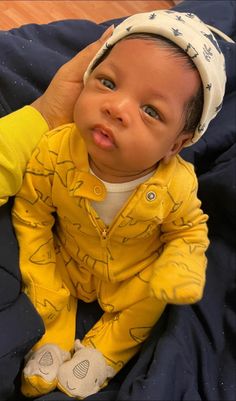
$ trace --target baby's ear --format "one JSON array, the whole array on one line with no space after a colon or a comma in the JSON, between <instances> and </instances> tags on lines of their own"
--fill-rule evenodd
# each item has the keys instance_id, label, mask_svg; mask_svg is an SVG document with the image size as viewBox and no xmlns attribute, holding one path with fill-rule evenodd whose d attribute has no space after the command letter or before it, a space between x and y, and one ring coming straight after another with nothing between
<instances>
[{"instance_id":1,"label":"baby's ear","mask_svg":"<svg viewBox=\"0 0 236 401\"><path fill-rule=\"evenodd\" d=\"M184 146L186 142L187 142L192 138L193 134L194 133L184 131L180 133L176 139L172 147L166 154L163 158L162 161L165 163L163 164L168 164L172 157L179 153Z\"/></svg>"}]
</instances>

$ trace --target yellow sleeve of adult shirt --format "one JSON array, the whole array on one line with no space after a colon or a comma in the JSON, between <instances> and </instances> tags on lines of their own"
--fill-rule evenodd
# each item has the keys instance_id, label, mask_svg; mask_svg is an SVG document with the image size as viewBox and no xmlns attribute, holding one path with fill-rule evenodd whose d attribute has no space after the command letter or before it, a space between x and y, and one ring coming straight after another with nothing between
<instances>
[{"instance_id":1,"label":"yellow sleeve of adult shirt","mask_svg":"<svg viewBox=\"0 0 236 401\"><path fill-rule=\"evenodd\" d=\"M0 206L7 202L9 196L14 196L21 186L24 172L28 161L34 148L43 134L49 130L47 123L39 112L31 106L26 106L0 119Z\"/></svg>"}]
</instances>

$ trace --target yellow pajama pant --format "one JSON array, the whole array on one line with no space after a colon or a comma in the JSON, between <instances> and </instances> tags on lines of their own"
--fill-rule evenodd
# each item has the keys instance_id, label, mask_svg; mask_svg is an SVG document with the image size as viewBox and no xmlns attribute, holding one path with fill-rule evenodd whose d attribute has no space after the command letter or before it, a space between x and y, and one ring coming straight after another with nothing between
<instances>
[{"instance_id":1,"label":"yellow pajama pant","mask_svg":"<svg viewBox=\"0 0 236 401\"><path fill-rule=\"evenodd\" d=\"M77 307L77 299L79 298L86 302L91 302L97 299L104 313L100 319L87 334L82 341L84 345L94 347L102 352L109 365L113 367L118 372L139 349L141 344L148 336L152 328L158 320L164 309L166 304L150 296L149 282L152 272L151 266L144 269L141 273L122 282L113 283L100 280L92 275L84 269L80 277L79 267L75 261L70 261L69 266L64 261L60 253L57 253L57 271L58 279L62 279L62 285L65 289L65 295L63 300L57 300L57 293L50 292L47 288L42 296L42 304L39 311L44 321L46 331L45 334L37 344L35 348L38 348L47 343L55 343L65 350L69 350L73 349L75 337L75 330ZM73 270L78 272L78 281L73 283L69 271ZM40 292L40 288L38 288L38 296ZM72 273L72 277L76 276Z\"/></svg>"}]
</instances>

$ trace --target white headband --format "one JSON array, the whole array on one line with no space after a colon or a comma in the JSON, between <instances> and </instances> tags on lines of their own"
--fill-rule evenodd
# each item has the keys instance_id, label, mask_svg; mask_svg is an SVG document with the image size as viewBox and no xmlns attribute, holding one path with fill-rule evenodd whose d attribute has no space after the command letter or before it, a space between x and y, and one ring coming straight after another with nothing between
<instances>
[{"instance_id":1,"label":"white headband","mask_svg":"<svg viewBox=\"0 0 236 401\"><path fill-rule=\"evenodd\" d=\"M226 78L224 56L214 36L205 23L192 13L182 13L171 10L157 10L152 12L140 13L127 18L115 28L112 35L105 44L98 52L89 65L84 77L84 81L86 81L91 72L94 63L109 49L116 43L124 37L134 33L150 33L159 35L169 39L183 49L197 67L202 81L204 93L204 102L203 109L200 121L192 139L186 144L188 146L197 141L203 134L206 130L210 122L217 114L220 110L222 105L225 90Z\"/></svg>"}]
</instances>

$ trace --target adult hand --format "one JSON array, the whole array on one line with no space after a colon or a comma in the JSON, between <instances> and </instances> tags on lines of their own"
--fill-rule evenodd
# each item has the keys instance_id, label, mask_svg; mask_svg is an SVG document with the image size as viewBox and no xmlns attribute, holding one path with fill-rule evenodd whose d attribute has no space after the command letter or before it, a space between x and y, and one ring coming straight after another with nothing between
<instances>
[{"instance_id":1,"label":"adult hand","mask_svg":"<svg viewBox=\"0 0 236 401\"><path fill-rule=\"evenodd\" d=\"M39 111L47 122L50 130L60 125L73 121L73 109L77 99L83 87L83 76L89 63L114 30L114 26L112 25L107 29L99 39L88 46L81 51L74 57L70 61L65 64L58 70L44 94L34 101L31 105Z\"/></svg>"}]
</instances>

